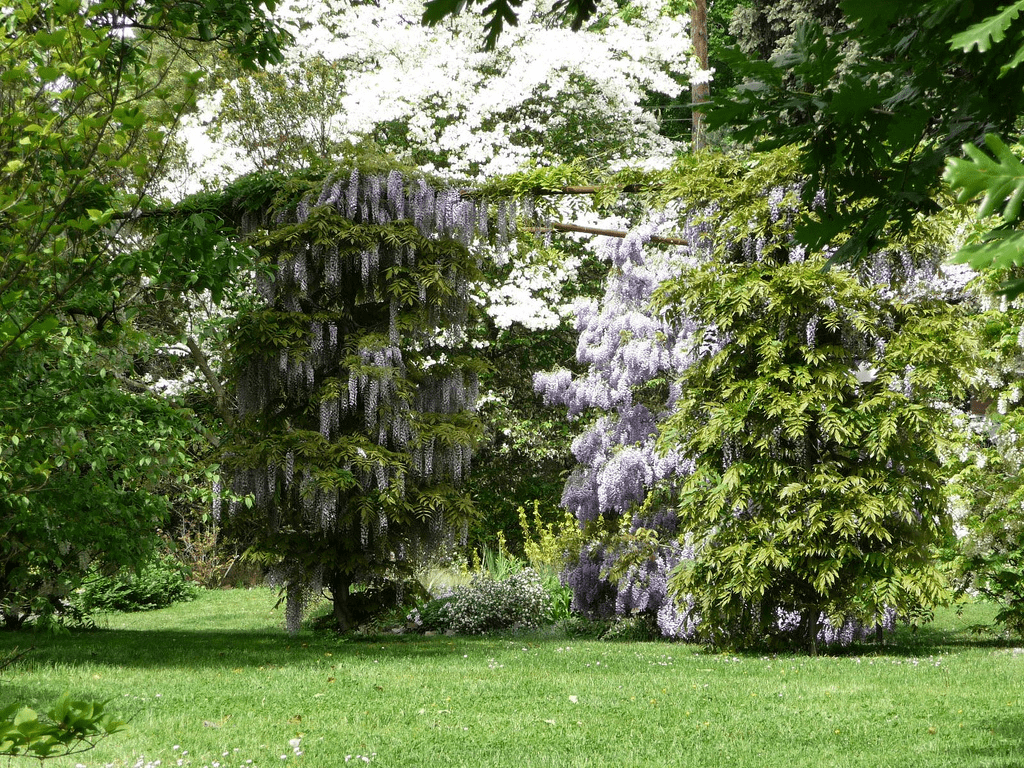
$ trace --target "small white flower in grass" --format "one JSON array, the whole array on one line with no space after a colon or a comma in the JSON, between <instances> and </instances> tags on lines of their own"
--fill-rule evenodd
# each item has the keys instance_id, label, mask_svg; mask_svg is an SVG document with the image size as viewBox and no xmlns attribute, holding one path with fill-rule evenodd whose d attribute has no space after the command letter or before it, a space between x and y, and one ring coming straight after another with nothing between
<instances>
[{"instance_id":1,"label":"small white flower in grass","mask_svg":"<svg viewBox=\"0 0 1024 768\"><path fill-rule=\"evenodd\" d=\"M174 745L172 748L173 751L177 751L181 749L180 745Z\"/></svg>"},{"instance_id":2,"label":"small white flower in grass","mask_svg":"<svg viewBox=\"0 0 1024 768\"><path fill-rule=\"evenodd\" d=\"M578 703L578 697L575 695L570 695L568 698L571 703L576 704Z\"/></svg>"},{"instance_id":3,"label":"small white flower in grass","mask_svg":"<svg viewBox=\"0 0 1024 768\"><path fill-rule=\"evenodd\" d=\"M288 743L292 748L296 748L300 746L301 742L301 738L292 738Z\"/></svg>"}]
</instances>

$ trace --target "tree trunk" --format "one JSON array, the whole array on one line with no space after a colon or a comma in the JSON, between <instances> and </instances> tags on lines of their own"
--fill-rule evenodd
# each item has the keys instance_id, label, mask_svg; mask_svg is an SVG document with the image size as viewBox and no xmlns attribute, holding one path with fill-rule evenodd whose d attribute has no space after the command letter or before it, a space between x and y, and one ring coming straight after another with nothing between
<instances>
[{"instance_id":1,"label":"tree trunk","mask_svg":"<svg viewBox=\"0 0 1024 768\"><path fill-rule=\"evenodd\" d=\"M331 575L328 585L332 595L333 611L333 616L337 630L344 633L354 626L354 619L350 602L350 594L351 580L347 575L336 572Z\"/></svg>"},{"instance_id":2,"label":"tree trunk","mask_svg":"<svg viewBox=\"0 0 1024 768\"><path fill-rule=\"evenodd\" d=\"M817 637L819 625L818 616L819 618L819 611L815 609L807 609L804 614L808 633L807 639L810 654L813 658L817 656Z\"/></svg>"},{"instance_id":3,"label":"tree trunk","mask_svg":"<svg viewBox=\"0 0 1024 768\"><path fill-rule=\"evenodd\" d=\"M692 123L692 152L698 152L707 147L707 137L704 112L702 106L708 102L710 97L710 87L707 81L691 85ZM702 70L708 70L708 45L707 0L695 0L691 9L691 35L695 56Z\"/></svg>"}]
</instances>

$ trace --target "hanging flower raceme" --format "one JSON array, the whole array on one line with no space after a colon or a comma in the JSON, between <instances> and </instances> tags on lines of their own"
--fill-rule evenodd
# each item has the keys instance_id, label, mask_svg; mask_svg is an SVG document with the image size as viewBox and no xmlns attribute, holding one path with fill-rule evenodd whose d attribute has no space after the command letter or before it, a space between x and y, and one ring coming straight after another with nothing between
<instances>
[{"instance_id":1,"label":"hanging flower raceme","mask_svg":"<svg viewBox=\"0 0 1024 768\"><path fill-rule=\"evenodd\" d=\"M478 258L467 246L486 235L491 211L503 221L502 232L508 237L516 224L511 202L464 199L458 191L397 172L365 173L355 168L331 175L288 204L279 198L266 205L277 212L249 225L254 233L265 226L259 241L267 263L257 288L262 305L239 318L234 330L233 356L239 428L228 463L235 467L233 517L251 515L240 499L250 496L264 532L261 545L279 563L274 572L286 588L288 629L294 630L309 597L323 586L333 592L338 623L350 621L346 600L350 584L376 585L402 578L423 555L462 537L474 509L459 487L468 474L481 429L474 413L480 365L466 349L470 283L476 278Z\"/></svg>"}]
</instances>

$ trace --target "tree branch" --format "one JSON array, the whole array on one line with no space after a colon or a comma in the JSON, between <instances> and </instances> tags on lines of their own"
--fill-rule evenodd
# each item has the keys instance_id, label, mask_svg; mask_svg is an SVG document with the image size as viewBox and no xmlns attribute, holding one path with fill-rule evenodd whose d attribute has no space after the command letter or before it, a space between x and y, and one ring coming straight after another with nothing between
<instances>
[{"instance_id":1,"label":"tree branch","mask_svg":"<svg viewBox=\"0 0 1024 768\"><path fill-rule=\"evenodd\" d=\"M195 339L190 336L186 336L185 342L194 361L214 391L217 402L218 410L225 422L230 426L234 424L234 416L229 406L229 399L227 393L222 384L211 368L207 358Z\"/></svg>"},{"instance_id":2,"label":"tree branch","mask_svg":"<svg viewBox=\"0 0 1024 768\"><path fill-rule=\"evenodd\" d=\"M624 238L628 235L628 231L598 228L558 222L552 222L546 227L538 227L524 228L525 231L536 232L558 231L567 232L575 232L613 237ZM691 243L686 239L668 237L652 236L650 242L666 244L687 246Z\"/></svg>"},{"instance_id":3,"label":"tree branch","mask_svg":"<svg viewBox=\"0 0 1024 768\"><path fill-rule=\"evenodd\" d=\"M623 193L637 193L660 190L664 186L660 184L633 183L619 186L607 185L598 185L550 187L537 186L523 193L535 196L580 195L596 194L607 191L617 191ZM486 194L485 190L469 188L458 189L461 198L479 198Z\"/></svg>"}]
</instances>

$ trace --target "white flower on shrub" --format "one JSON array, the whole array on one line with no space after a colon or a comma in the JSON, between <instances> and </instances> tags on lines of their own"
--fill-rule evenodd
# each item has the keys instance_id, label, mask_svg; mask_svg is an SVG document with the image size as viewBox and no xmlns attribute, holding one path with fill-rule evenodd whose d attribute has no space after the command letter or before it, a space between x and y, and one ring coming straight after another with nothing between
<instances>
[{"instance_id":1,"label":"white flower on shrub","mask_svg":"<svg viewBox=\"0 0 1024 768\"><path fill-rule=\"evenodd\" d=\"M485 575L476 575L470 585L456 588L440 611L440 618L446 629L463 634L477 634L494 630L517 628L535 628L549 621L552 607L550 595L545 589L537 573L531 569L525 569L500 581Z\"/></svg>"}]
</instances>

